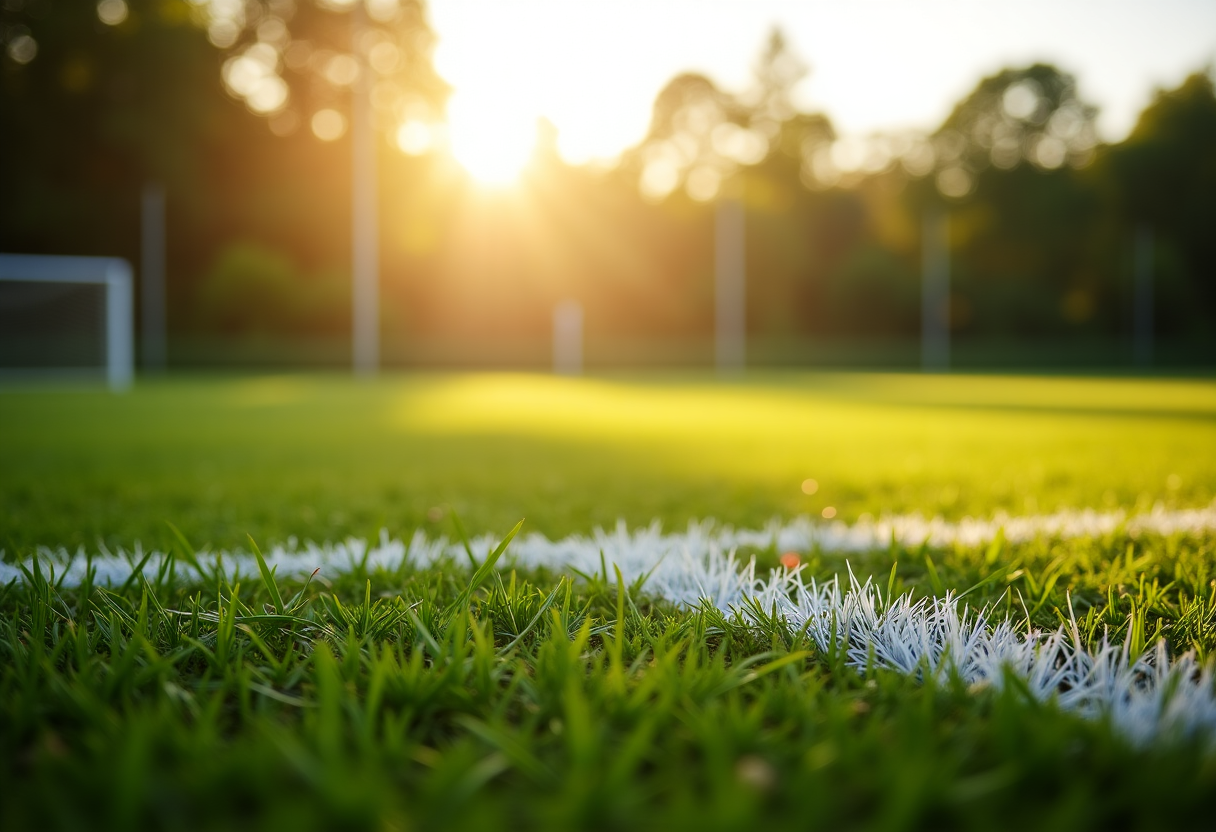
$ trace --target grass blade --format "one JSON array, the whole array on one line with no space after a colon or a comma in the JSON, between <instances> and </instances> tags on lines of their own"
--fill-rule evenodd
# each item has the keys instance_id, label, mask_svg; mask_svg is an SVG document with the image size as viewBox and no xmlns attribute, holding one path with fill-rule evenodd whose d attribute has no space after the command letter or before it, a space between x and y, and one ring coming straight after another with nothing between
<instances>
[{"instance_id":1,"label":"grass blade","mask_svg":"<svg viewBox=\"0 0 1216 832\"><path fill-rule=\"evenodd\" d=\"M286 612L286 608L276 582L273 570L269 568L263 556L252 535L248 535L262 578L277 613L282 614Z\"/></svg>"},{"instance_id":2,"label":"grass blade","mask_svg":"<svg viewBox=\"0 0 1216 832\"><path fill-rule=\"evenodd\" d=\"M521 519L492 552L488 555L486 559L476 570L469 584L449 607L449 611L454 611L466 607L472 594L488 577L511 541L518 534L525 520Z\"/></svg>"}]
</instances>

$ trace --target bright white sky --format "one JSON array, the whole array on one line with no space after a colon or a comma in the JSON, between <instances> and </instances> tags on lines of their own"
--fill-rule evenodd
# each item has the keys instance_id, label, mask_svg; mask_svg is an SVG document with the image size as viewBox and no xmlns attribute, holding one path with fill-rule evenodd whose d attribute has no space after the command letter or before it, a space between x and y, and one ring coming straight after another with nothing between
<instances>
[{"instance_id":1,"label":"bright white sky","mask_svg":"<svg viewBox=\"0 0 1216 832\"><path fill-rule=\"evenodd\" d=\"M805 110L826 112L841 133L853 135L900 128L933 129L984 74L1041 60L1050 61L1078 77L1082 97L1100 107L1099 131L1107 141L1124 137L1155 88L1175 86L1189 73L1216 62L1216 0L519 0L430 0L430 18L440 40L435 57L439 73L455 87L450 113L453 143L459 157L462 134L493 134L500 142L528 147L539 115L558 126L560 152L570 162L613 157L645 135L655 94L678 72L699 70L732 92L746 87L752 66L774 24L781 27L795 51L812 69L795 98Z\"/></svg>"}]
</instances>

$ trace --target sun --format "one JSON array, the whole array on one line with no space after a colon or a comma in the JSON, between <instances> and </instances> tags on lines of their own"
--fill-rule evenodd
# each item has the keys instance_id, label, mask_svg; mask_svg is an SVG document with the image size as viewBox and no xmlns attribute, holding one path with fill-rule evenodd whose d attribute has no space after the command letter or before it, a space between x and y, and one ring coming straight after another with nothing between
<instances>
[{"instance_id":1,"label":"sun","mask_svg":"<svg viewBox=\"0 0 1216 832\"><path fill-rule=\"evenodd\" d=\"M448 120L451 152L456 159L476 180L485 185L501 187L513 184L532 157L535 150L537 134L536 116L520 109L508 96L489 93L478 95L457 91L449 101Z\"/></svg>"}]
</instances>

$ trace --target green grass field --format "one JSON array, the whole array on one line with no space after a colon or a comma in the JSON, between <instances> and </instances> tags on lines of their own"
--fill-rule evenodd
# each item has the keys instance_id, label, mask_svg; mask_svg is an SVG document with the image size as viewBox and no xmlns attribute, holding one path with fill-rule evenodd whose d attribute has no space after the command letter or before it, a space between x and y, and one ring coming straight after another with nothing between
<instances>
[{"instance_id":1,"label":"green grass field","mask_svg":"<svg viewBox=\"0 0 1216 832\"><path fill-rule=\"evenodd\" d=\"M1205 734L1134 744L1110 724L1037 700L1016 682L971 687L948 674L931 682L881 667L858 668L778 618L675 606L610 575L510 569L510 547L498 562L456 557L430 568L354 569L304 582L252 575L238 586L166 572L119 586L53 586L30 574L0 591L0 819L2 828L486 829L535 827L558 829L1178 829L1209 823L1216 786L1216 744ZM526 375L416 375L359 382L336 376L167 378L118 396L88 391L0 391L0 543L10 564L30 558L36 546L158 546L183 563L217 548L360 535L454 534L451 507L471 532L505 535L518 521L553 538L624 520L678 529L695 517L748 527L834 508L838 519L916 512L953 518L1090 508L1135 511L1209 506L1216 495L1216 384L1207 379L1115 379L775 373L726 382L690 375L566 379ZM1080 641L1096 646L1105 634L1137 654L1162 637L1172 654L1216 655L1216 540L1213 535L1131 535L1119 530L1098 537L941 548L895 545L849 558L856 571L920 598L976 587L966 601L1030 627L1053 629L1075 614ZM822 580L844 569L841 556L802 551L808 573ZM776 566L777 551L756 551L762 566Z\"/></svg>"},{"instance_id":2,"label":"green grass field","mask_svg":"<svg viewBox=\"0 0 1216 832\"><path fill-rule=\"evenodd\" d=\"M359 382L338 375L172 380L141 385L131 393L8 392L0 394L0 545L11 552L33 545L170 544L165 521L175 523L196 545L241 546L249 533L263 542L294 536L319 540L416 529L449 530L437 507L453 506L472 532L502 533L524 517L528 528L556 537L624 519L633 526L660 519L668 529L705 516L742 527L834 507L841 518L917 511L948 516L1041 513L1060 509L1205 505L1216 493L1216 384L1209 380L1153 380L785 373L726 384L705 376L575 379L522 375L423 375ZM799 487L809 477L820 485L811 497Z\"/></svg>"}]
</instances>

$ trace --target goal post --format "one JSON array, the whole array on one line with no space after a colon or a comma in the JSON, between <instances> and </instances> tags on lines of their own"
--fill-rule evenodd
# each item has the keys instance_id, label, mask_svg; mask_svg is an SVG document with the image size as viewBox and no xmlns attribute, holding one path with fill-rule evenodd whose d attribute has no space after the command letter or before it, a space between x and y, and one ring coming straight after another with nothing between
<instances>
[{"instance_id":1,"label":"goal post","mask_svg":"<svg viewBox=\"0 0 1216 832\"><path fill-rule=\"evenodd\" d=\"M128 262L120 258L0 254L0 374L20 378L93 375L102 374L113 391L130 386L134 375L134 323L132 271Z\"/></svg>"}]
</instances>

